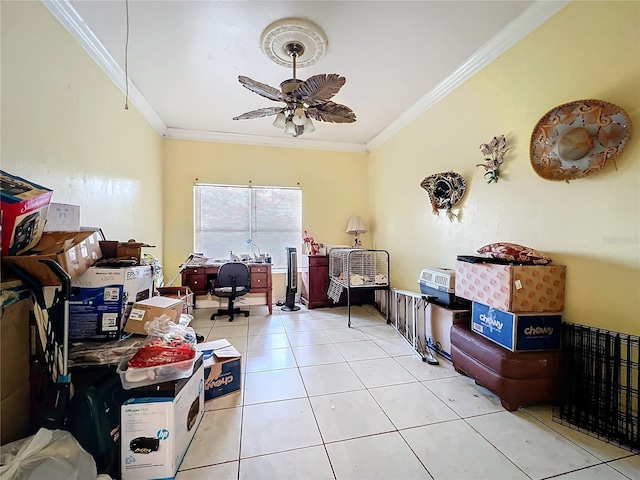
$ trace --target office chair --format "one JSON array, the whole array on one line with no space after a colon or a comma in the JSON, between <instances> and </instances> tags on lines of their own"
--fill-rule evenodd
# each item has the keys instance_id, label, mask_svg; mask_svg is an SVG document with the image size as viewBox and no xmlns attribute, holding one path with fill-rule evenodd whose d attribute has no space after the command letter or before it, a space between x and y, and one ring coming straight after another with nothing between
<instances>
[{"instance_id":1,"label":"office chair","mask_svg":"<svg viewBox=\"0 0 640 480\"><path fill-rule=\"evenodd\" d=\"M249 316L249 310L242 310L238 307L234 307L234 300L238 297L245 295L250 291L250 272L249 268L246 264L238 262L229 262L224 264L220 267L211 292L215 296L223 298L228 298L228 305L227 309L218 309L217 313L211 314L211 320L214 320L216 316L225 315L230 315L229 321L232 322L235 314L244 314L245 318Z\"/></svg>"}]
</instances>

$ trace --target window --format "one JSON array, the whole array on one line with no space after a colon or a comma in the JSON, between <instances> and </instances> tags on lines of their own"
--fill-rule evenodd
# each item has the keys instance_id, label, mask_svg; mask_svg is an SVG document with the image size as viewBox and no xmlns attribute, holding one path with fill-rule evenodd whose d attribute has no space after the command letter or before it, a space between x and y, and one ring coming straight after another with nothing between
<instances>
[{"instance_id":1,"label":"window","mask_svg":"<svg viewBox=\"0 0 640 480\"><path fill-rule=\"evenodd\" d=\"M286 268L287 262L285 247L295 246L299 251L301 244L302 221L301 204L302 191L297 188L271 187L254 187L219 185L195 185L194 190L195 232L195 250L210 258L228 260L231 251L237 255L251 253L250 238L262 253L270 254L274 268ZM253 246L253 254L258 254L257 248Z\"/></svg>"}]
</instances>

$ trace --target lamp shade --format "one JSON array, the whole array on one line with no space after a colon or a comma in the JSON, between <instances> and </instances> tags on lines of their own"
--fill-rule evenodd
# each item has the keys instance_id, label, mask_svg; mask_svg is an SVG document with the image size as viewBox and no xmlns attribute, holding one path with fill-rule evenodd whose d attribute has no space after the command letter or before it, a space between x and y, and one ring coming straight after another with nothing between
<instances>
[{"instance_id":1,"label":"lamp shade","mask_svg":"<svg viewBox=\"0 0 640 480\"><path fill-rule=\"evenodd\" d=\"M349 218L346 233L355 233L355 234L368 232L360 215L354 215Z\"/></svg>"}]
</instances>

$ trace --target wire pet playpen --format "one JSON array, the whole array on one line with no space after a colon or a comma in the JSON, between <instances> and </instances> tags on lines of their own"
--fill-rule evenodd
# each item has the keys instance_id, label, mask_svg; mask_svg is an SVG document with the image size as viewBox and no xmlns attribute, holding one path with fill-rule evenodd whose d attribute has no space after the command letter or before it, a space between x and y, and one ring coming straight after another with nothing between
<instances>
[{"instance_id":1,"label":"wire pet playpen","mask_svg":"<svg viewBox=\"0 0 640 480\"><path fill-rule=\"evenodd\" d=\"M386 250L364 249L339 248L331 250L329 257L329 272L330 282L327 296L337 304L343 291L347 291L348 319L348 326L351 327L351 290L366 288L376 290L386 290L388 295L390 289L389 268L389 254ZM386 318L389 318L388 306L390 302L386 301L387 311Z\"/></svg>"},{"instance_id":2,"label":"wire pet playpen","mask_svg":"<svg viewBox=\"0 0 640 480\"><path fill-rule=\"evenodd\" d=\"M636 452L640 452L639 401L640 369L640 337L571 323L563 323L563 349L567 358L568 368L561 406L554 409L553 416L554 421L574 428L582 432Z\"/></svg>"}]
</instances>

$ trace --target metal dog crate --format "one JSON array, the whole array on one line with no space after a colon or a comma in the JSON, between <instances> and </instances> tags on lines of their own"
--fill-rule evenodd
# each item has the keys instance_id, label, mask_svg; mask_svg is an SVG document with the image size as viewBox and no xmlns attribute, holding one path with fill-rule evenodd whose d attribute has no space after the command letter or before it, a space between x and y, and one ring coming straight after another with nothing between
<instances>
[{"instance_id":1,"label":"metal dog crate","mask_svg":"<svg viewBox=\"0 0 640 480\"><path fill-rule=\"evenodd\" d=\"M387 290L387 296L390 289L389 270L389 253L384 250L343 248L331 249L329 256L329 272L330 282L328 295L334 302L338 302L343 290L346 289L347 293L348 317L348 325L351 326L351 301L350 297L352 289L366 288L377 290ZM387 318L390 318L387 309ZM390 302L386 302L387 308Z\"/></svg>"}]
</instances>

